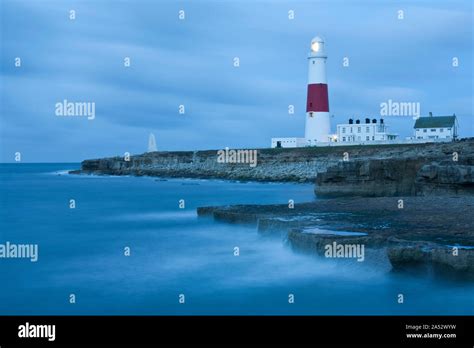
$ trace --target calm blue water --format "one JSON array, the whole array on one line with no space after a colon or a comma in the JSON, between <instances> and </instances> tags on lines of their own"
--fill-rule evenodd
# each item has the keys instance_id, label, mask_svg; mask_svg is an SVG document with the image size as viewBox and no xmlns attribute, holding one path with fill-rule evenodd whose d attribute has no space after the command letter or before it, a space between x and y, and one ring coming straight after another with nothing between
<instances>
[{"instance_id":1,"label":"calm blue water","mask_svg":"<svg viewBox=\"0 0 474 348\"><path fill-rule=\"evenodd\" d=\"M392 274L386 261L366 254L366 262L336 262L293 252L277 238L260 237L253 228L217 223L209 219L197 219L195 209L199 206L245 203L285 203L292 198L296 203L314 199L312 185L243 183L197 180L178 180L158 181L151 178L56 175L58 171L80 168L78 164L2 164L0 168L0 243L38 243L40 259L35 264L26 259L0 259L0 314L474 314L474 284ZM69 209L69 199L76 199L76 209ZM186 209L178 209L179 199L185 199ZM76 294L76 304L69 304L70 293ZM295 304L288 304L289 293L295 294ZM398 305L397 296L401 292L406 302ZM126 246L131 247L131 257L123 256ZM185 305L178 302L179 294L185 294ZM233 256L234 246L240 247L240 256Z\"/></svg>"}]
</instances>

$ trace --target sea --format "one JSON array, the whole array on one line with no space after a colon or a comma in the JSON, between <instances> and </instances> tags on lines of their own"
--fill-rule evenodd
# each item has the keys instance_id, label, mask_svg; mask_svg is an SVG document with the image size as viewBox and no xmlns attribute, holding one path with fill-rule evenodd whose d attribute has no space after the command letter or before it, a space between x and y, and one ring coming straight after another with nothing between
<instances>
[{"instance_id":1,"label":"sea","mask_svg":"<svg viewBox=\"0 0 474 348\"><path fill-rule=\"evenodd\" d=\"M196 216L196 207L236 204L288 204L289 199L297 203L316 200L311 184L236 182L216 180L164 179L147 177L71 175L67 171L81 168L79 164L0 164L0 245L37 245L37 259L5 257L0 258L0 315L375 315L433 315L474 314L474 283L466 281L442 279L428 275L393 273L387 260L370 260L369 254L364 262L333 260L292 250L284 236L268 237L259 235L255 226L234 225Z\"/></svg>"}]
</instances>

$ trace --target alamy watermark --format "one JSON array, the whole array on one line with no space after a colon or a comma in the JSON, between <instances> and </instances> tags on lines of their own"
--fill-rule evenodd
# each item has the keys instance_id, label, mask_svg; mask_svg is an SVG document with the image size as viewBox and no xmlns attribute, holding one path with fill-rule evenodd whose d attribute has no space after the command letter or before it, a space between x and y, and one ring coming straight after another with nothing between
<instances>
[{"instance_id":1,"label":"alamy watermark","mask_svg":"<svg viewBox=\"0 0 474 348\"><path fill-rule=\"evenodd\" d=\"M250 167L256 167L257 163L257 154L258 156L257 150L246 150L242 149L236 150L232 150L227 147L223 150L219 150L217 153L218 157L217 158L217 163L238 163L249 164Z\"/></svg>"},{"instance_id":2,"label":"alamy watermark","mask_svg":"<svg viewBox=\"0 0 474 348\"><path fill-rule=\"evenodd\" d=\"M390 98L388 101L380 103L380 116L405 116L420 117L420 102L402 102L392 101Z\"/></svg>"},{"instance_id":3,"label":"alamy watermark","mask_svg":"<svg viewBox=\"0 0 474 348\"><path fill-rule=\"evenodd\" d=\"M0 258L23 258L30 259L31 262L36 262L38 259L38 244L17 244L11 243L8 241L4 244L0 244Z\"/></svg>"},{"instance_id":4,"label":"alamy watermark","mask_svg":"<svg viewBox=\"0 0 474 348\"><path fill-rule=\"evenodd\" d=\"M60 116L65 117L65 116L78 117L87 117L88 120L92 120L95 119L95 102L71 102L65 99L61 102L57 102L55 105L55 112L56 116Z\"/></svg>"},{"instance_id":5,"label":"alamy watermark","mask_svg":"<svg viewBox=\"0 0 474 348\"><path fill-rule=\"evenodd\" d=\"M46 338L50 341L55 341L56 333L56 329L55 325L45 325L31 324L27 321L24 325L19 325L18 330L18 338Z\"/></svg>"},{"instance_id":6,"label":"alamy watermark","mask_svg":"<svg viewBox=\"0 0 474 348\"><path fill-rule=\"evenodd\" d=\"M365 258L365 248L363 244L339 244L336 242L332 242L334 243L325 245L325 254L324 254L326 258L357 258L357 262L363 262Z\"/></svg>"}]
</instances>

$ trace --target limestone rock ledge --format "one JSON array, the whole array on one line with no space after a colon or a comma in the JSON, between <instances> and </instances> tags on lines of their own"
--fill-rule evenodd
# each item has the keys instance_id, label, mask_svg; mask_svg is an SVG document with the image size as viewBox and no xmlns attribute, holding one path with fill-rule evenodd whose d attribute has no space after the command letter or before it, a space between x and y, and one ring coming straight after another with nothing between
<instances>
[{"instance_id":1,"label":"limestone rock ledge","mask_svg":"<svg viewBox=\"0 0 474 348\"><path fill-rule=\"evenodd\" d=\"M398 197L351 197L332 199L323 199L306 203L297 203L292 210L286 205L242 205L198 208L198 217L210 217L225 223L253 225L262 236L278 236L293 249L320 256L324 256L325 247L334 242L338 244L364 245L367 264L372 262L389 264L395 270L410 270L421 269L436 273L456 274L465 280L474 279L474 223L472 217L474 213L474 195L437 197L433 196L403 196L404 210L397 207ZM458 248L457 254L453 252L454 247Z\"/></svg>"},{"instance_id":2,"label":"limestone rock ledge","mask_svg":"<svg viewBox=\"0 0 474 348\"><path fill-rule=\"evenodd\" d=\"M460 273L464 274L471 279L474 279L474 246L450 245L438 245L434 243L419 242L417 243L407 243L406 241L398 245L389 247L387 251L388 258L394 269L399 270L405 270L408 268L417 268L426 271L430 271L438 273Z\"/></svg>"},{"instance_id":3,"label":"limestone rock ledge","mask_svg":"<svg viewBox=\"0 0 474 348\"><path fill-rule=\"evenodd\" d=\"M412 149L403 153L395 154L390 158L375 156L371 158L342 161L333 166L328 167L326 171L318 173L316 180L315 192L317 196L324 197L353 196L385 196L470 195L474 195L474 139L470 139L463 141L450 143L438 144L430 148L419 148L417 152Z\"/></svg>"}]
</instances>

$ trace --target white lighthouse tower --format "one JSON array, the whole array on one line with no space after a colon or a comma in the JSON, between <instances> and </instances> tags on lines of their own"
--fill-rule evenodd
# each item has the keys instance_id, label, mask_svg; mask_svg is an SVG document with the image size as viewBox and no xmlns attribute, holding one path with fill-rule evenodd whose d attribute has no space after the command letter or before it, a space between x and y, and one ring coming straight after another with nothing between
<instances>
[{"instance_id":1,"label":"white lighthouse tower","mask_svg":"<svg viewBox=\"0 0 474 348\"><path fill-rule=\"evenodd\" d=\"M326 75L326 62L327 56L325 52L324 41L319 37L315 37L311 42L311 51L308 57L308 61L309 65L306 114L305 137L308 145L315 145L319 142L328 142L330 134L330 121L328 95L328 89Z\"/></svg>"}]
</instances>

